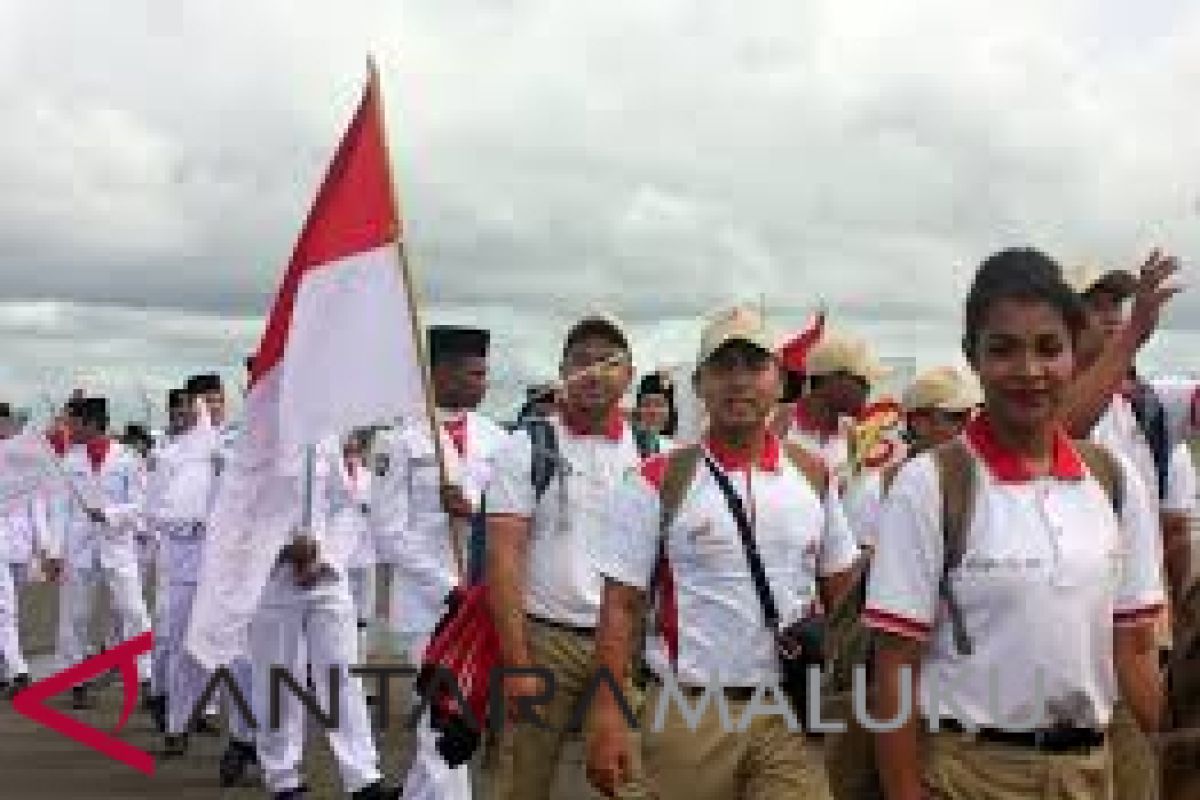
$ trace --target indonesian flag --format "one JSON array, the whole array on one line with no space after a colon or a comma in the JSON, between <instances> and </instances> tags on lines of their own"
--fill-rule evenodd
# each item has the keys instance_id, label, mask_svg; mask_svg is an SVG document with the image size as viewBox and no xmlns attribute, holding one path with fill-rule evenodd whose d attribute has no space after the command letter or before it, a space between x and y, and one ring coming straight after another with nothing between
<instances>
[{"instance_id":1,"label":"indonesian flag","mask_svg":"<svg viewBox=\"0 0 1200 800\"><path fill-rule=\"evenodd\" d=\"M372 67L363 98L336 153L296 245L252 363L243 430L234 445L209 516L202 564L185 647L208 670L228 664L245 653L248 628L280 551L300 526L305 488L304 449L314 444L318 459L328 456L327 440L354 427L427 412L416 321L400 253L400 223L391 180L377 76ZM322 541L322 558L338 558ZM340 448L332 447L332 457L340 461Z\"/></svg>"},{"instance_id":2,"label":"indonesian flag","mask_svg":"<svg viewBox=\"0 0 1200 800\"><path fill-rule=\"evenodd\" d=\"M405 272L401 268L401 226L391 178L377 75L372 66L362 101L337 151L295 247L252 365L246 405L246 428L257 440L259 453L287 457L303 447L356 426L426 413L424 387L411 299Z\"/></svg>"},{"instance_id":3,"label":"indonesian flag","mask_svg":"<svg viewBox=\"0 0 1200 800\"><path fill-rule=\"evenodd\" d=\"M805 328L785 341L779 348L777 354L783 367L791 372L804 373L808 354L823 335L826 321L826 310L822 307Z\"/></svg>"}]
</instances>

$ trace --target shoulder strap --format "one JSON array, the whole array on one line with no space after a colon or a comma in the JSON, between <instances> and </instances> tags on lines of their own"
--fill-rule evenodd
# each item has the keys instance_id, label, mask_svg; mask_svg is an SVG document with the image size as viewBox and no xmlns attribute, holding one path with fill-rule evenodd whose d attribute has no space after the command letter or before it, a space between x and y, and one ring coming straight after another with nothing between
<instances>
[{"instance_id":1,"label":"shoulder strap","mask_svg":"<svg viewBox=\"0 0 1200 800\"><path fill-rule=\"evenodd\" d=\"M943 537L943 566L939 581L939 594L946 604L949 614L956 648L961 655L970 655L973 651L973 643L967 630L961 609L951 585L950 573L960 565L965 554L967 544L966 540L972 518L976 492L976 468L974 458L960 438L933 449L932 454L938 473L941 498L941 525Z\"/></svg>"},{"instance_id":2,"label":"shoulder strap","mask_svg":"<svg viewBox=\"0 0 1200 800\"><path fill-rule=\"evenodd\" d=\"M523 421L519 429L526 431L530 439L531 449L531 473L530 477L535 493L536 500L540 501L559 467L559 451L557 434L550 420L540 417L531 417Z\"/></svg>"},{"instance_id":3,"label":"shoulder strap","mask_svg":"<svg viewBox=\"0 0 1200 800\"><path fill-rule=\"evenodd\" d=\"M1074 443L1076 449L1091 475L1100 483L1115 512L1120 517L1123 507L1124 482L1120 467L1112 452L1103 446L1087 440L1079 440Z\"/></svg>"},{"instance_id":4,"label":"shoulder strap","mask_svg":"<svg viewBox=\"0 0 1200 800\"><path fill-rule=\"evenodd\" d=\"M880 469L880 481L882 492L884 496L889 492L901 468L906 462L900 461L887 464Z\"/></svg>"},{"instance_id":5,"label":"shoulder strap","mask_svg":"<svg viewBox=\"0 0 1200 800\"><path fill-rule=\"evenodd\" d=\"M830 479L829 472L823 460L819 457L809 452L801 445L792 441L782 440L781 445L787 457L796 469L803 474L820 499L824 500L828 493Z\"/></svg>"},{"instance_id":6,"label":"shoulder strap","mask_svg":"<svg viewBox=\"0 0 1200 800\"><path fill-rule=\"evenodd\" d=\"M697 445L692 445L675 450L664 457L667 459L665 472L662 483L659 488L660 508L660 516L658 554L651 576L649 591L651 597L655 596L661 580L666 556L666 538L670 527L678 513L694 475L702 454L701 448Z\"/></svg>"},{"instance_id":7,"label":"shoulder strap","mask_svg":"<svg viewBox=\"0 0 1200 800\"><path fill-rule=\"evenodd\" d=\"M757 595L763 610L766 626L773 631L777 631L779 627L780 617L753 534L753 530L740 497L736 492L727 474L710 459L705 456L705 463L724 496L736 523L745 555Z\"/></svg>"}]
</instances>

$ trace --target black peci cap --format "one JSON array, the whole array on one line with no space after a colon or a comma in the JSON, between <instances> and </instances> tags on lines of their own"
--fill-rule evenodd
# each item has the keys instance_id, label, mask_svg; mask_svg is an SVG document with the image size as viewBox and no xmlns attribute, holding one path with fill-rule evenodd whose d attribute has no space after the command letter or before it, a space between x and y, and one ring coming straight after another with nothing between
<instances>
[{"instance_id":1,"label":"black peci cap","mask_svg":"<svg viewBox=\"0 0 1200 800\"><path fill-rule=\"evenodd\" d=\"M673 384L669 376L662 372L653 372L643 376L638 385L636 395L639 399L646 395L662 395L672 399L674 393Z\"/></svg>"},{"instance_id":2,"label":"black peci cap","mask_svg":"<svg viewBox=\"0 0 1200 800\"><path fill-rule=\"evenodd\" d=\"M457 326L432 326L428 329L427 342L429 362L435 365L448 358L461 357L487 357L490 346L490 333L486 330L476 328Z\"/></svg>"},{"instance_id":3,"label":"black peci cap","mask_svg":"<svg viewBox=\"0 0 1200 800\"><path fill-rule=\"evenodd\" d=\"M104 424L109 420L108 402L106 398L100 397L87 397L82 399L80 417L85 420Z\"/></svg>"},{"instance_id":4,"label":"black peci cap","mask_svg":"<svg viewBox=\"0 0 1200 800\"><path fill-rule=\"evenodd\" d=\"M194 375L187 380L184 387L187 392L193 395L200 395L215 392L219 392L223 391L223 385L220 375L213 373L206 373Z\"/></svg>"}]
</instances>

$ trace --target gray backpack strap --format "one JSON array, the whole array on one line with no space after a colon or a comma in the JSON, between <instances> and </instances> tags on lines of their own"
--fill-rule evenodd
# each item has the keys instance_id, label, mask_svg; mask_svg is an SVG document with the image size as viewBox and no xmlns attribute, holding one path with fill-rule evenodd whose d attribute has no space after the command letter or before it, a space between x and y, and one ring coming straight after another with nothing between
<instances>
[{"instance_id":1,"label":"gray backpack strap","mask_svg":"<svg viewBox=\"0 0 1200 800\"><path fill-rule=\"evenodd\" d=\"M530 437L531 451L531 472L530 479L535 492L535 500L540 501L559 468L560 459L557 432L550 420L540 417L532 417L525 420L520 427Z\"/></svg>"},{"instance_id":2,"label":"gray backpack strap","mask_svg":"<svg viewBox=\"0 0 1200 800\"><path fill-rule=\"evenodd\" d=\"M1073 443L1078 453L1092 476L1101 484L1118 518L1122 513L1124 497L1124 478L1117 460L1110 450L1093 442L1085 440L1079 440Z\"/></svg>"},{"instance_id":3,"label":"gray backpack strap","mask_svg":"<svg viewBox=\"0 0 1200 800\"><path fill-rule=\"evenodd\" d=\"M961 565L967 546L967 537L972 519L977 485L977 469L974 458L960 438L933 449L932 454L938 473L942 501L941 518L944 550L943 565L938 588L939 595L946 604L956 649L962 655L970 655L973 651L973 643L966 626L961 607L952 587L950 573Z\"/></svg>"}]
</instances>

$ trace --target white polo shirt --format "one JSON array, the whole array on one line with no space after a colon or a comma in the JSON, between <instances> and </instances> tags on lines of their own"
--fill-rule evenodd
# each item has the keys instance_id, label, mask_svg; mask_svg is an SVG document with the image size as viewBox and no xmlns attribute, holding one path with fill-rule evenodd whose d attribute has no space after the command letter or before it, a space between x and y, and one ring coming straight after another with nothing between
<instances>
[{"instance_id":1,"label":"white polo shirt","mask_svg":"<svg viewBox=\"0 0 1200 800\"><path fill-rule=\"evenodd\" d=\"M666 537L666 558L657 587L659 622L648 634L647 662L660 676L675 671L679 683L701 685L755 686L779 680L773 637L766 625L734 517L710 469L701 461ZM824 502L783 452L777 437L770 435L754 469L743 458L707 442L704 453L728 474L754 524L756 543L784 626L811 614L817 602L817 578L848 569L859 551L846 523L834 481ZM640 476L625 483L617 497L615 535L604 540L596 555L600 572L610 579L647 591L661 542L659 486L666 471L665 456L648 461Z\"/></svg>"},{"instance_id":2,"label":"white polo shirt","mask_svg":"<svg viewBox=\"0 0 1200 800\"><path fill-rule=\"evenodd\" d=\"M937 591L943 565L942 503L936 465L928 453L906 464L885 499L880 535L873 561L864 620L872 628L928 643L920 668L922 714L993 727L1044 727L1058 722L1081 727L1106 726L1117 692L1113 662L1113 625L1142 624L1157 617L1165 602L1157 515L1135 470L1124 457L1118 456L1124 479L1123 510L1119 521L1101 485L1090 474L1065 433L1056 439L1051 476L1034 479L1020 458L1000 447L985 416L970 423L964 436L977 460L977 491L962 565L950 575L975 652L962 656L954 645L950 622Z\"/></svg>"},{"instance_id":3,"label":"white polo shirt","mask_svg":"<svg viewBox=\"0 0 1200 800\"><path fill-rule=\"evenodd\" d=\"M526 612L541 618L578 627L593 628L597 622L604 580L592 559L593 546L614 535L611 517L614 491L641 467L632 431L615 415L603 435L585 435L573 431L559 419L551 422L556 430L560 464L539 503L531 479L532 445L527 431L516 430L494 455L492 479L487 488L486 501L488 515L515 515L532 519L526 576Z\"/></svg>"}]
</instances>

